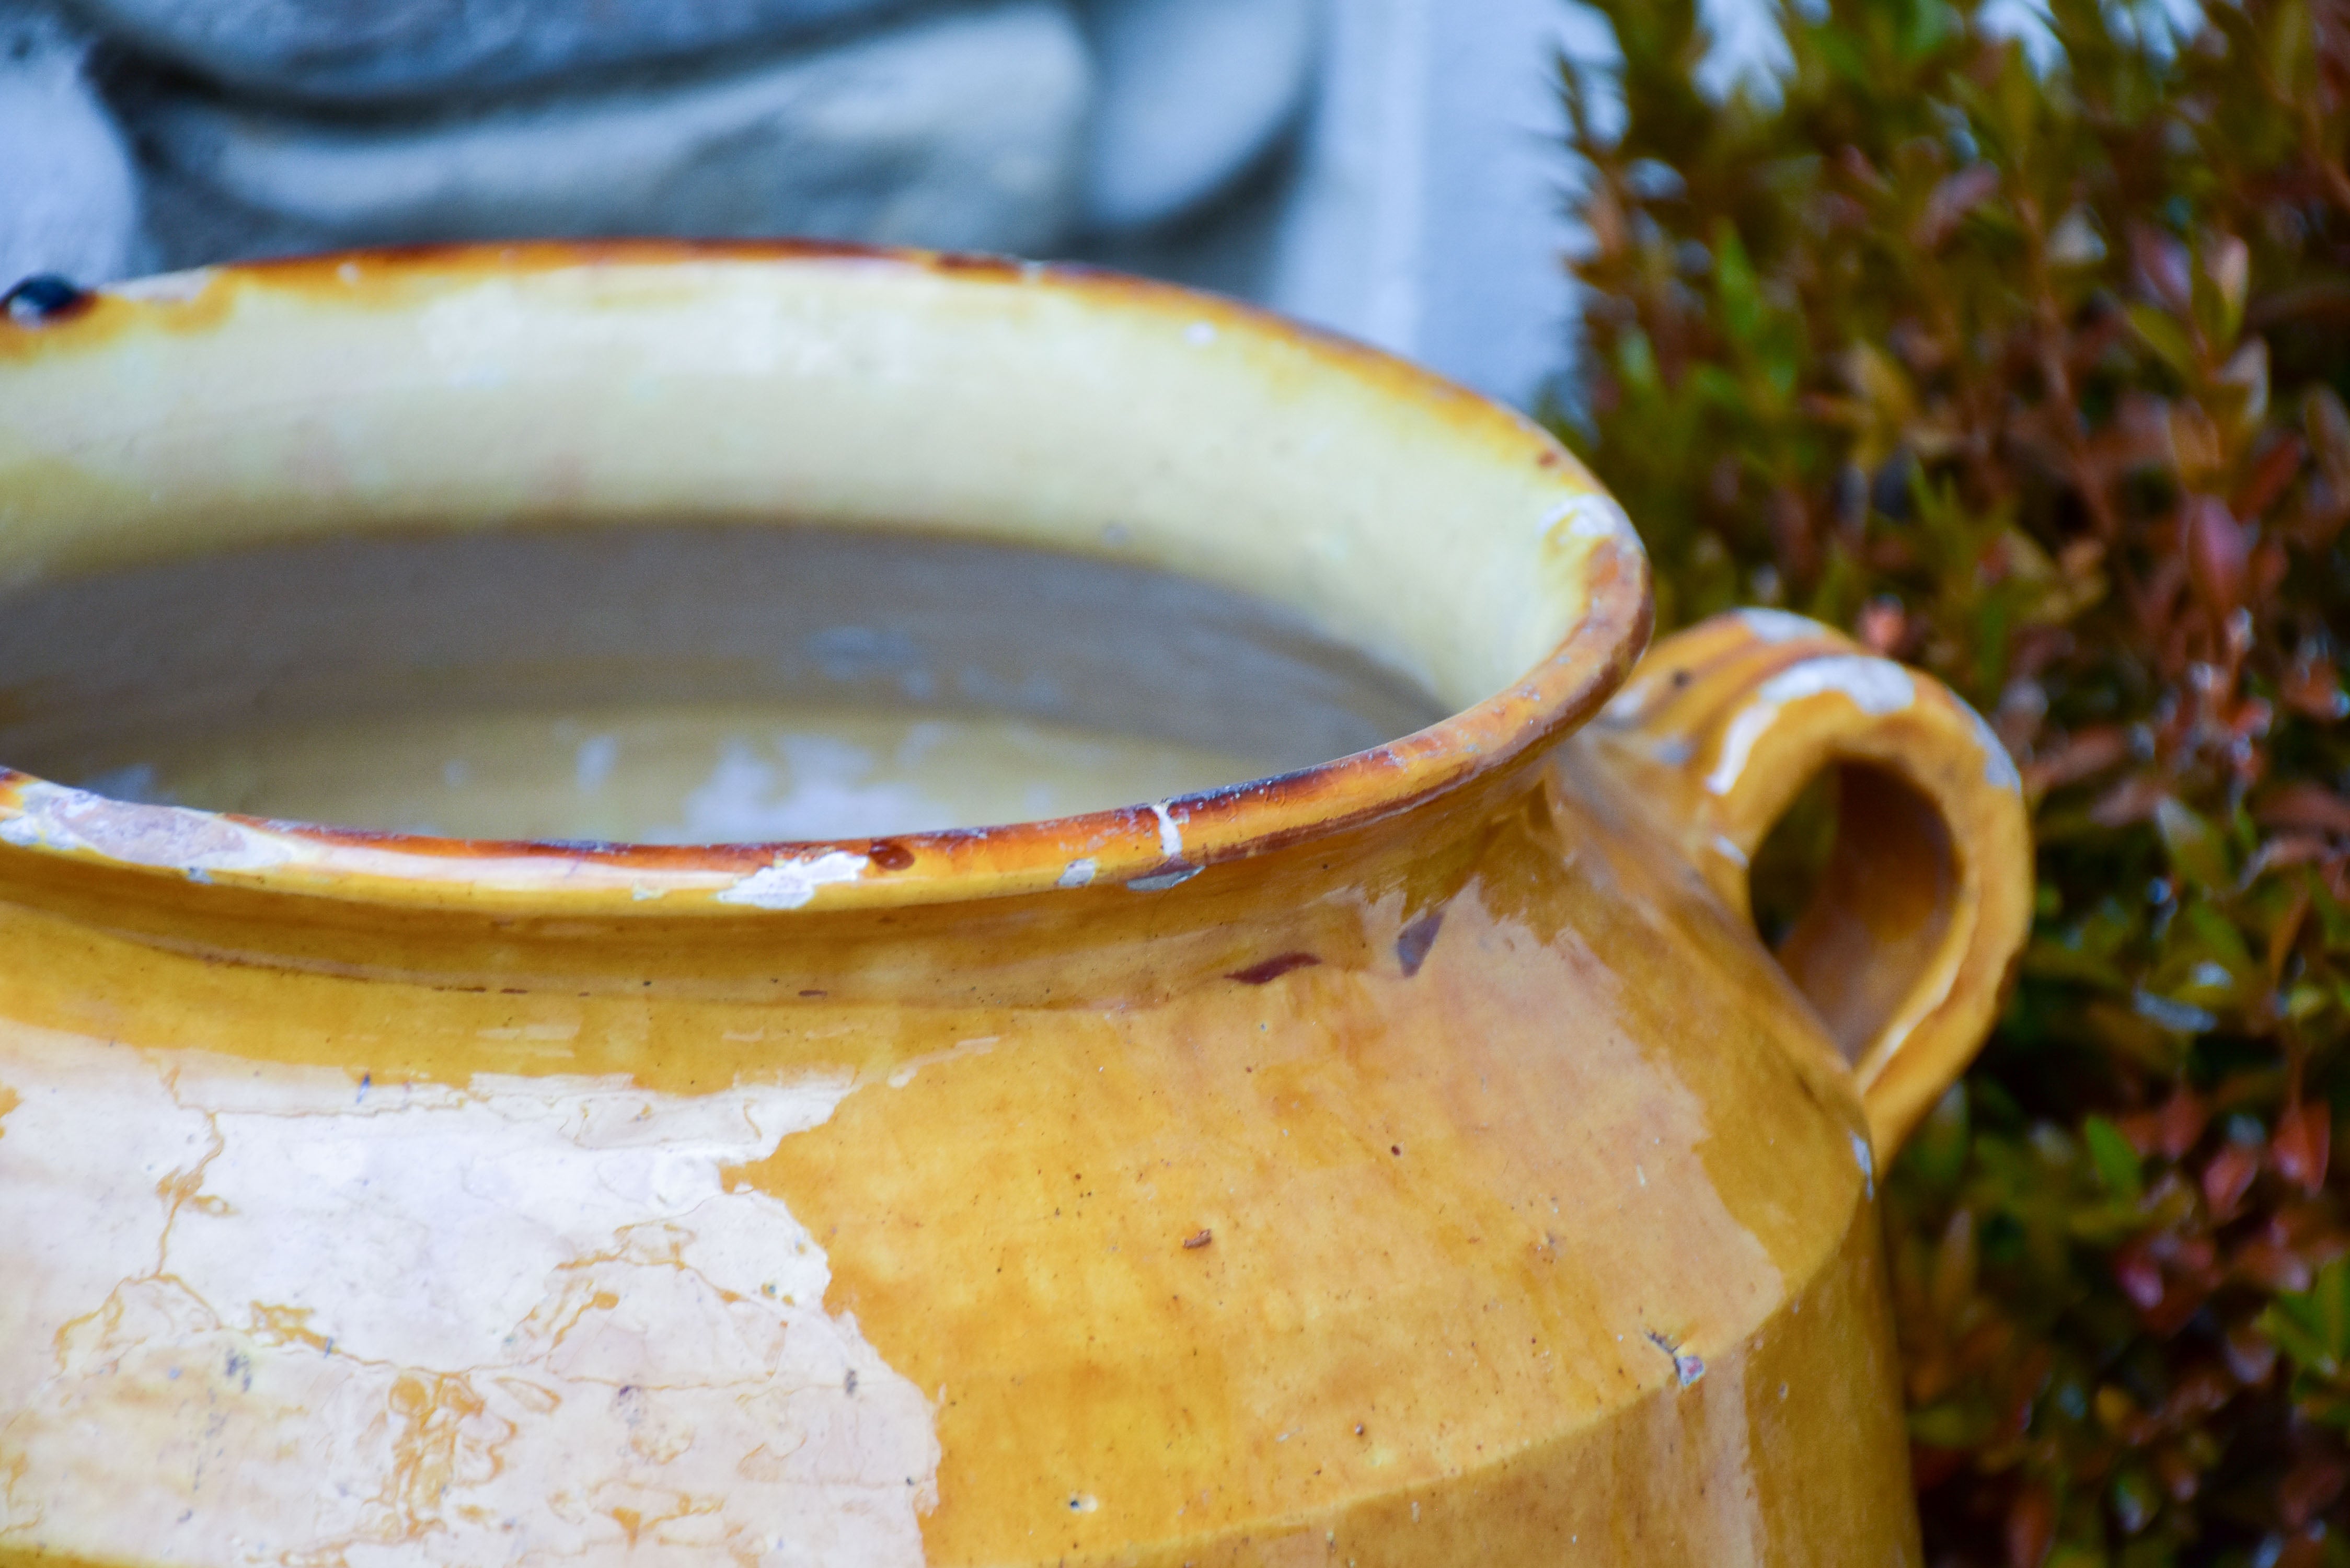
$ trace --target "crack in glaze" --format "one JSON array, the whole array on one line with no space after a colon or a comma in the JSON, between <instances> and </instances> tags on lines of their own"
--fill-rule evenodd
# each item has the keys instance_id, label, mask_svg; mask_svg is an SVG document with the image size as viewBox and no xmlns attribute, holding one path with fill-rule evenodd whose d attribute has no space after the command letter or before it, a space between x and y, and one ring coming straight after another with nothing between
<instances>
[{"instance_id":1,"label":"crack in glaze","mask_svg":"<svg viewBox=\"0 0 2350 1568\"><path fill-rule=\"evenodd\" d=\"M478 1077L466 1088L378 1085L361 1100L340 1071L268 1068L197 1054L55 1045L14 1031L0 1036L0 1075L18 1097L0 1147L0 1186L32 1199L0 1211L0 1254L39 1262L0 1306L0 1545L120 1560L392 1568L394 1563L504 1564L628 1553L666 1563L920 1563L920 1514L934 1504L939 1452L929 1400L866 1344L851 1315L825 1313L826 1253L772 1195L726 1186L725 1168L770 1157L784 1137L822 1124L854 1084L847 1075L686 1097L646 1092L621 1079Z\"/></svg>"}]
</instances>

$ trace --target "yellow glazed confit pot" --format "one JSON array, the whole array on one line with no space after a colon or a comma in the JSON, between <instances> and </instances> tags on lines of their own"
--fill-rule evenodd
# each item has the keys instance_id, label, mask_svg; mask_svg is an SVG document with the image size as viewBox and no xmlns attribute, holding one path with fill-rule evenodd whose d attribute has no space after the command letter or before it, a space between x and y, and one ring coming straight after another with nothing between
<instances>
[{"instance_id":1,"label":"yellow glazed confit pot","mask_svg":"<svg viewBox=\"0 0 2350 1568\"><path fill-rule=\"evenodd\" d=\"M1989 1028L2030 907L2025 815L2001 745L1944 688L1785 614L1723 617L1649 649L1647 566L1624 514L1539 428L1408 367L1219 301L1120 278L951 257L614 244L365 255L185 274L14 308L0 325L0 1563L225 1564L1871 1564L1919 1562L1879 1230L1877 1177ZM1267 759L1266 771L1063 798L1016 778L951 826L741 834L620 815L556 832L514 801L463 826L464 767L400 727L419 713L625 691L639 709L808 685L921 711L1008 711ZM339 784L282 811L217 769L177 805L136 747L297 711ZM1841 768L1840 834L1814 898L1773 954L1748 916L1746 862L1809 778ZM685 755L615 728L565 741L562 791L603 791L613 755ZM456 820L360 819L421 755ZM1252 637L1198 637L1187 593L1254 607ZM1265 650L1218 678L1209 643ZM974 791L1019 762L949 767Z\"/></svg>"}]
</instances>

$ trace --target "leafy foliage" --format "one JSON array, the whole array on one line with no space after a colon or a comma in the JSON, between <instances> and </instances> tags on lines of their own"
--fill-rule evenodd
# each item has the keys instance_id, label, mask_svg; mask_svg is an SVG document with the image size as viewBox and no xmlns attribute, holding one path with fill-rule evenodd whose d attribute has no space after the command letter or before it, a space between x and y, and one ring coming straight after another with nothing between
<instances>
[{"instance_id":1,"label":"leafy foliage","mask_svg":"<svg viewBox=\"0 0 2350 1568\"><path fill-rule=\"evenodd\" d=\"M1917 1477L1937 1564L2350 1564L2350 1184L2329 1158L2350 1098L2350 725L2340 663L2350 631L2350 0L2213 0L2199 28L2086 0L2054 0L2048 61L1938 0L1830 0L1782 15L1793 60L1776 92L1709 99L1690 84L1707 44L1689 0L1601 0L1621 43L1622 130L1603 134L1587 80L1564 73L1592 240L1580 258L1588 385L1564 431L1640 524L1659 568L1665 625L1742 602L1786 604L1935 671L1988 713L2027 778L2039 842L2037 925L2004 1021L1978 1066L1913 1140L1889 1184L1888 1212Z\"/></svg>"}]
</instances>

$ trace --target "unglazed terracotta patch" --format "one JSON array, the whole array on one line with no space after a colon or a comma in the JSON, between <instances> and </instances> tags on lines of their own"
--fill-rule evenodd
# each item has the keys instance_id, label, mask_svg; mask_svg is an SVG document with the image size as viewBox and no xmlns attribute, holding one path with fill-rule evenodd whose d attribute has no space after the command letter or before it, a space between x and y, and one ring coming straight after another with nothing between
<instances>
[{"instance_id":1,"label":"unglazed terracotta patch","mask_svg":"<svg viewBox=\"0 0 2350 1568\"><path fill-rule=\"evenodd\" d=\"M724 1186L723 1172L826 1120L851 1084L843 1076L677 1097L591 1077L478 1078L465 1090L370 1083L336 1071L260 1069L195 1053L146 1053L13 1033L0 1043L0 1081L16 1101L0 1123L0 1252L29 1267L0 1305L0 1544L130 1562L385 1563L515 1563L629 1550L632 1561L918 1563L940 1456L929 1401L865 1342L852 1315L826 1314L827 1255L774 1196Z\"/></svg>"}]
</instances>

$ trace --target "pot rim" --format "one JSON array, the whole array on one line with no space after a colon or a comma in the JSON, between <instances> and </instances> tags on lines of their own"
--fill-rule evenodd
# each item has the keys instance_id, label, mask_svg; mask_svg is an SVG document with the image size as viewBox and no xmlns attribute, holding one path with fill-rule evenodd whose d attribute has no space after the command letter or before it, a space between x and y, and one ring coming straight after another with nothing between
<instances>
[{"instance_id":1,"label":"pot rim","mask_svg":"<svg viewBox=\"0 0 2350 1568\"><path fill-rule=\"evenodd\" d=\"M1117 885L1145 894L1176 888L1205 869L1390 817L1527 763L1589 718L1623 681L1648 642L1653 610L1647 556L1612 501L1586 537L1580 614L1551 653L1500 691L1413 733L1302 770L1145 803L1064 817L872 838L687 846L549 840L485 840L371 831L110 799L0 765L0 876L60 861L179 881L411 909L473 909L516 917L720 917L951 902ZM221 295L249 289L325 292L356 266L405 284L609 266L899 267L971 286L1045 290L1080 297L1091 307L1214 326L1290 352L1482 447L1498 463L1532 465L1565 512L1607 495L1570 453L1534 421L1385 352L1235 301L1087 266L822 243L629 240L406 247L228 265L92 290L41 320L0 316L0 378L10 361L97 345L126 331L188 329L172 317L218 318Z\"/></svg>"}]
</instances>

